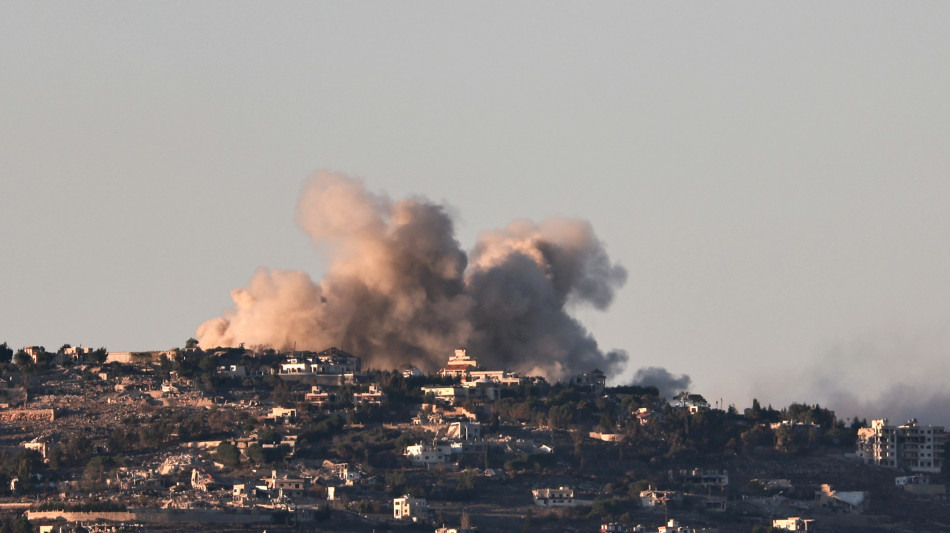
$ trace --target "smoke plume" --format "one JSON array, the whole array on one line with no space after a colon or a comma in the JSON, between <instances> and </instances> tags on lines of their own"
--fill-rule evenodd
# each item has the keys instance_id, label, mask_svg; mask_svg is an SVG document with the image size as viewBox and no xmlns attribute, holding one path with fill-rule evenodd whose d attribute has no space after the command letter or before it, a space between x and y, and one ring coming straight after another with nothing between
<instances>
[{"instance_id":1,"label":"smoke plume","mask_svg":"<svg viewBox=\"0 0 950 533\"><path fill-rule=\"evenodd\" d=\"M637 370L632 379L632 385L651 386L655 386L659 391L661 397L670 398L679 393L684 391L688 391L691 384L691 379L686 373L676 377L664 368L658 367L644 367Z\"/></svg>"},{"instance_id":2,"label":"smoke plume","mask_svg":"<svg viewBox=\"0 0 950 533\"><path fill-rule=\"evenodd\" d=\"M455 238L453 223L443 207L420 197L396 201L367 191L361 180L322 171L307 182L297 208L296 222L330 260L325 278L315 283L306 273L259 269L246 288L231 291L234 307L198 327L197 336L202 347L246 345L320 350L334 345L362 357L369 367L392 368L409 363L431 371L442 365L455 348L464 347L486 367L522 371L555 379L598 368L610 375L620 370L628 356L622 351L603 352L591 334L565 310L574 303L607 310L617 289L626 281L626 270L612 262L588 223L559 217L538 223L520 220L501 230L483 232L469 258Z\"/></svg>"}]
</instances>

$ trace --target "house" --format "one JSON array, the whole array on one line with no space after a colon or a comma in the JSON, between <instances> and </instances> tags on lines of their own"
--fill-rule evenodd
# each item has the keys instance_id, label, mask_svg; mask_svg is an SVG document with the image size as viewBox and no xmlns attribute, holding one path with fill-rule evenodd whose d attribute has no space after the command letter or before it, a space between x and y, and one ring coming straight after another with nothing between
<instances>
[{"instance_id":1,"label":"house","mask_svg":"<svg viewBox=\"0 0 950 533\"><path fill-rule=\"evenodd\" d=\"M681 492L677 491L664 491L652 489L648 489L640 492L640 496L641 505L648 508L659 507L665 507L672 503L682 502L683 496Z\"/></svg>"},{"instance_id":2,"label":"house","mask_svg":"<svg viewBox=\"0 0 950 533\"><path fill-rule=\"evenodd\" d=\"M244 378L247 376L246 367L243 365L223 365L218 367L217 373L222 376L232 378Z\"/></svg>"},{"instance_id":3,"label":"house","mask_svg":"<svg viewBox=\"0 0 950 533\"><path fill-rule=\"evenodd\" d=\"M325 387L318 385L313 385L310 392L305 395L305 402L321 407L322 407L338 402L338 395L334 392L329 392Z\"/></svg>"},{"instance_id":4,"label":"house","mask_svg":"<svg viewBox=\"0 0 950 533\"><path fill-rule=\"evenodd\" d=\"M423 386L421 389L424 395L432 394L437 401L449 404L453 404L459 401L463 401L469 398L470 389L466 387L458 385L452 386Z\"/></svg>"},{"instance_id":5,"label":"house","mask_svg":"<svg viewBox=\"0 0 950 533\"><path fill-rule=\"evenodd\" d=\"M258 494L257 487L244 483L239 484L234 484L232 487L232 500L236 502L243 502L251 498L256 498Z\"/></svg>"},{"instance_id":6,"label":"house","mask_svg":"<svg viewBox=\"0 0 950 533\"><path fill-rule=\"evenodd\" d=\"M353 393L353 402L357 407L366 406L380 406L386 399L385 393L380 390L377 384L373 383L368 386L368 392L363 392Z\"/></svg>"},{"instance_id":7,"label":"house","mask_svg":"<svg viewBox=\"0 0 950 533\"><path fill-rule=\"evenodd\" d=\"M606 442L623 442L625 439L625 434L621 433L611 433L589 432L589 438Z\"/></svg>"},{"instance_id":8,"label":"house","mask_svg":"<svg viewBox=\"0 0 950 533\"><path fill-rule=\"evenodd\" d=\"M449 377L466 378L470 370L477 370L477 360L468 357L465 349L456 349L454 355L451 355L446 366L438 371L439 376L443 378Z\"/></svg>"},{"instance_id":9,"label":"house","mask_svg":"<svg viewBox=\"0 0 950 533\"><path fill-rule=\"evenodd\" d=\"M333 463L325 460L325 465L329 464L330 469L336 477L345 482L346 485L352 485L361 479L361 473L358 469L350 468L349 463Z\"/></svg>"},{"instance_id":10,"label":"house","mask_svg":"<svg viewBox=\"0 0 950 533\"><path fill-rule=\"evenodd\" d=\"M674 481L705 487L726 488L729 483L728 470L704 469L695 468L690 470L669 471L669 478Z\"/></svg>"},{"instance_id":11,"label":"house","mask_svg":"<svg viewBox=\"0 0 950 533\"><path fill-rule=\"evenodd\" d=\"M37 363L39 358L42 354L46 353L45 348L41 346L28 346L22 349L31 359L33 363Z\"/></svg>"},{"instance_id":12,"label":"house","mask_svg":"<svg viewBox=\"0 0 950 533\"><path fill-rule=\"evenodd\" d=\"M393 515L396 520L408 520L417 521L424 518L428 511L428 506L425 498L414 498L407 495L393 500Z\"/></svg>"},{"instance_id":13,"label":"house","mask_svg":"<svg viewBox=\"0 0 950 533\"><path fill-rule=\"evenodd\" d=\"M636 412L635 416L640 425L644 426L648 424L653 420L660 418L659 412L650 409L646 407L640 407Z\"/></svg>"},{"instance_id":14,"label":"house","mask_svg":"<svg viewBox=\"0 0 950 533\"><path fill-rule=\"evenodd\" d=\"M309 361L305 360L299 360L295 358L289 358L286 363L281 363L280 368L280 374L307 374L312 373L311 365Z\"/></svg>"},{"instance_id":15,"label":"house","mask_svg":"<svg viewBox=\"0 0 950 533\"><path fill-rule=\"evenodd\" d=\"M910 420L905 424L895 427L888 424L888 419L872 420L870 427L858 429L857 455L867 464L903 469L913 472L940 473L943 469L947 432L943 426L920 426L915 418Z\"/></svg>"},{"instance_id":16,"label":"house","mask_svg":"<svg viewBox=\"0 0 950 533\"><path fill-rule=\"evenodd\" d=\"M576 375L571 378L569 383L573 386L587 388L595 393L599 393L603 391L606 385L606 377L604 373L598 369L593 370L593 371Z\"/></svg>"},{"instance_id":17,"label":"house","mask_svg":"<svg viewBox=\"0 0 950 533\"><path fill-rule=\"evenodd\" d=\"M537 506L552 507L564 507L578 505L578 501L575 499L573 490L567 487L562 486L557 488L545 488L532 490L532 494L534 502Z\"/></svg>"},{"instance_id":18,"label":"house","mask_svg":"<svg viewBox=\"0 0 950 533\"><path fill-rule=\"evenodd\" d=\"M38 437L30 441L21 443L20 446L24 448L36 451L41 455L44 460L47 458L47 454L48 448L47 442L42 437Z\"/></svg>"},{"instance_id":19,"label":"house","mask_svg":"<svg viewBox=\"0 0 950 533\"><path fill-rule=\"evenodd\" d=\"M814 530L814 519L805 519L798 517L791 517L783 519L774 519L772 522L772 527L789 531L797 532Z\"/></svg>"},{"instance_id":20,"label":"house","mask_svg":"<svg viewBox=\"0 0 950 533\"><path fill-rule=\"evenodd\" d=\"M692 414L695 414L701 411L709 410L710 406L703 396L699 394L692 394L687 391L683 391L672 398L679 403L679 407L686 409Z\"/></svg>"},{"instance_id":21,"label":"house","mask_svg":"<svg viewBox=\"0 0 950 533\"><path fill-rule=\"evenodd\" d=\"M276 493L278 498L281 496L287 496L293 498L303 496L306 488L305 480L301 478L278 477L276 470L272 470L271 478L262 478L267 488Z\"/></svg>"},{"instance_id":22,"label":"house","mask_svg":"<svg viewBox=\"0 0 950 533\"><path fill-rule=\"evenodd\" d=\"M448 444L427 444L421 443L407 446L404 455L408 457L414 464L420 465L445 464L451 459L452 453L452 447Z\"/></svg>"},{"instance_id":23,"label":"house","mask_svg":"<svg viewBox=\"0 0 950 533\"><path fill-rule=\"evenodd\" d=\"M214 489L218 486L213 476L202 468L193 468L191 476L191 486L196 490L207 492Z\"/></svg>"},{"instance_id":24,"label":"house","mask_svg":"<svg viewBox=\"0 0 950 533\"><path fill-rule=\"evenodd\" d=\"M267 419L286 423L295 419L297 415L296 408L273 407L270 413L266 417Z\"/></svg>"},{"instance_id":25,"label":"house","mask_svg":"<svg viewBox=\"0 0 950 533\"><path fill-rule=\"evenodd\" d=\"M870 494L866 491L834 491L829 484L822 484L820 490L816 492L816 500L820 506L835 509L842 509L854 513L859 514L866 509L870 499Z\"/></svg>"},{"instance_id":26,"label":"house","mask_svg":"<svg viewBox=\"0 0 950 533\"><path fill-rule=\"evenodd\" d=\"M899 476L895 478L895 486L905 491L916 495L925 496L945 496L947 487L943 484L934 484L929 476L920 473L908 476Z\"/></svg>"},{"instance_id":27,"label":"house","mask_svg":"<svg viewBox=\"0 0 950 533\"><path fill-rule=\"evenodd\" d=\"M325 374L355 374L361 372L361 359L336 347L332 347L316 354L316 367L313 372Z\"/></svg>"},{"instance_id":28,"label":"house","mask_svg":"<svg viewBox=\"0 0 950 533\"><path fill-rule=\"evenodd\" d=\"M469 381L477 381L486 379L496 385L504 387L515 386L519 385L522 381L521 375L505 370L473 370L468 371Z\"/></svg>"},{"instance_id":29,"label":"house","mask_svg":"<svg viewBox=\"0 0 950 533\"><path fill-rule=\"evenodd\" d=\"M446 437L464 440L476 440L481 438L481 425L477 423L456 421L449 424Z\"/></svg>"},{"instance_id":30,"label":"house","mask_svg":"<svg viewBox=\"0 0 950 533\"><path fill-rule=\"evenodd\" d=\"M425 373L421 370L415 367L410 365L410 366L403 370L402 374L405 379L417 378L421 378L425 377Z\"/></svg>"},{"instance_id":31,"label":"house","mask_svg":"<svg viewBox=\"0 0 950 533\"><path fill-rule=\"evenodd\" d=\"M658 533L718 533L718 528L694 528L680 525L678 521L674 519L669 519L665 526L660 526L657 530Z\"/></svg>"},{"instance_id":32,"label":"house","mask_svg":"<svg viewBox=\"0 0 950 533\"><path fill-rule=\"evenodd\" d=\"M64 349L63 354L69 357L74 360L79 360L83 358L83 357L92 353L93 349L89 347L84 348L82 347L71 347Z\"/></svg>"}]
</instances>

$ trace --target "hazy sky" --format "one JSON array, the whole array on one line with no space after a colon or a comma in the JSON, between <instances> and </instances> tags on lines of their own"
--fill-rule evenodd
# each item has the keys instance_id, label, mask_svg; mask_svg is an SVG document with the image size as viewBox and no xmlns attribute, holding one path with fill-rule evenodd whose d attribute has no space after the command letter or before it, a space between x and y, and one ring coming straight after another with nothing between
<instances>
[{"instance_id":1,"label":"hazy sky","mask_svg":"<svg viewBox=\"0 0 950 533\"><path fill-rule=\"evenodd\" d=\"M3 2L0 6L0 169L2 198L0 339L14 346L80 344L124 351L181 347L200 324L230 306L229 290L244 286L259 266L304 270L318 280L326 265L293 219L303 181L321 168L361 177L370 190L397 198L418 194L450 206L460 242L469 249L480 231L504 226L513 219L563 215L587 219L629 277L608 312L576 311L604 349L625 348L632 360L620 384L640 367L657 366L692 377L694 392L745 408L754 396L779 408L793 401L822 402L845 416L917 416L923 423L950 423L950 215L950 4L937 2L653 3L621 2L303 2Z\"/></svg>"}]
</instances>

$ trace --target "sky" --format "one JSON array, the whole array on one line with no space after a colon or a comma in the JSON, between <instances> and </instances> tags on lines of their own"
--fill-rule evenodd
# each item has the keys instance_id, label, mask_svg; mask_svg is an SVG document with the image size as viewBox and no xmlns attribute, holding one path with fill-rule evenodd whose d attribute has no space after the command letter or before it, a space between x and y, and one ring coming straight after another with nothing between
<instances>
[{"instance_id":1,"label":"sky","mask_svg":"<svg viewBox=\"0 0 950 533\"><path fill-rule=\"evenodd\" d=\"M321 169L359 178L371 192L397 199L421 196L446 207L462 248L472 249L482 231L505 227L511 220L561 216L588 220L612 260L628 272L608 309L570 308L604 350L626 349L630 362L610 383L628 384L639 368L656 367L691 378L691 390L720 405L819 403L845 417L919 418L922 423L949 424L950 274L950 4L934 2L657 3L637 2L206 2L3 2L0 6L0 275L0 342L57 348L64 343L132 351L181 347L200 325L231 307L230 290L246 286L259 267L305 271L315 280L326 274L327 257L294 222L297 203L307 180Z\"/></svg>"}]
</instances>

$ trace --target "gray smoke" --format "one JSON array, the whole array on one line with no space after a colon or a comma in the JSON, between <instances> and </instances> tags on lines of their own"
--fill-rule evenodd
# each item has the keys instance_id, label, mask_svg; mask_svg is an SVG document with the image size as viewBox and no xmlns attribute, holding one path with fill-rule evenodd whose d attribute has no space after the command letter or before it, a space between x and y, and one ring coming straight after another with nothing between
<instances>
[{"instance_id":1,"label":"gray smoke","mask_svg":"<svg viewBox=\"0 0 950 533\"><path fill-rule=\"evenodd\" d=\"M420 197L396 201L368 192L360 180L322 171L307 182L298 207L296 221L331 260L326 276L315 284L306 273L259 269L246 288L232 290L233 308L199 326L197 336L202 347L246 345L320 350L334 345L363 357L369 367L390 368L409 363L431 370L440 367L455 348L465 346L484 366L540 374L552 380L598 368L610 375L619 371L628 357L623 351L602 352L591 334L565 310L569 304L587 304L603 311L609 306L617 289L626 281L626 270L613 263L587 222L558 218L538 223L518 221L501 230L486 232L479 237L470 266L454 235L454 225L443 207Z\"/></svg>"},{"instance_id":2,"label":"gray smoke","mask_svg":"<svg viewBox=\"0 0 950 533\"><path fill-rule=\"evenodd\" d=\"M676 377L664 368L658 367L644 367L637 370L632 379L632 385L649 386L655 386L659 391L661 397L670 398L683 391L688 391L691 384L691 379L686 373Z\"/></svg>"}]
</instances>

